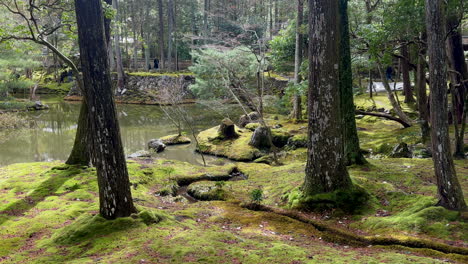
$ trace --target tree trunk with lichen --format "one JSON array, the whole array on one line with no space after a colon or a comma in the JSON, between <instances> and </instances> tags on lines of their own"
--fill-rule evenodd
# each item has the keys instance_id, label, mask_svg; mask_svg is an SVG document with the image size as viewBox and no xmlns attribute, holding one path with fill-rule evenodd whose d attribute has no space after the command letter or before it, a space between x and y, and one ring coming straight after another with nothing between
<instances>
[{"instance_id":1,"label":"tree trunk with lichen","mask_svg":"<svg viewBox=\"0 0 468 264\"><path fill-rule=\"evenodd\" d=\"M419 120L421 132L422 143L427 145L430 140L430 134L429 119L428 106L427 101L428 101L426 85L426 59L425 61L426 53L426 49L425 44L420 44L423 45L419 50L418 60L417 65L417 77L418 75L416 86L417 97L417 101L419 116ZM425 39L425 34L421 34L421 37Z\"/></svg>"},{"instance_id":2,"label":"tree trunk with lichen","mask_svg":"<svg viewBox=\"0 0 468 264\"><path fill-rule=\"evenodd\" d=\"M299 73L302 62L303 40L303 35L301 31L303 23L304 4L304 0L297 0L297 18L295 48L295 57L294 78L294 82L296 86L301 82L301 78ZM300 92L296 91L293 97L293 110L291 114L291 118L297 120L302 120L302 102Z\"/></svg>"},{"instance_id":3,"label":"tree trunk with lichen","mask_svg":"<svg viewBox=\"0 0 468 264\"><path fill-rule=\"evenodd\" d=\"M348 0L340 0L340 32L341 36L340 41L340 60L339 71L340 99L341 114L343 121L343 130L344 150L346 162L346 165L359 164L365 164L366 161L361 151L360 146L355 118L355 107L353 97L353 84L351 62L351 58L349 32L349 24L347 12Z\"/></svg>"},{"instance_id":4,"label":"tree trunk with lichen","mask_svg":"<svg viewBox=\"0 0 468 264\"><path fill-rule=\"evenodd\" d=\"M96 167L98 180L100 203L100 214L107 219L114 219L118 217L125 217L136 212L131 195L129 178L123 149L113 95L112 94L110 74L107 55L102 5L99 0L76 0L75 3L80 51L80 57L83 70L84 96L89 108L88 114L90 143L89 147L93 163Z\"/></svg>"},{"instance_id":5,"label":"tree trunk with lichen","mask_svg":"<svg viewBox=\"0 0 468 264\"><path fill-rule=\"evenodd\" d=\"M308 195L352 188L352 183L345 165L344 150L342 130L342 121L340 107L339 70L340 58L339 10L339 2L326 0L309 0L309 30L310 42L314 44L309 46L309 81L308 104L308 155L305 180L302 188L304 195Z\"/></svg>"},{"instance_id":6,"label":"tree trunk with lichen","mask_svg":"<svg viewBox=\"0 0 468 264\"><path fill-rule=\"evenodd\" d=\"M465 159L464 146L464 136L467 118L468 84L468 72L464 57L461 31L457 15L451 14L447 20L447 29L452 30L446 40L446 44L448 55L448 60L451 70L450 75L450 79L452 87L452 105L453 123L455 130L455 146L454 157L460 159Z\"/></svg>"},{"instance_id":7,"label":"tree trunk with lichen","mask_svg":"<svg viewBox=\"0 0 468 264\"><path fill-rule=\"evenodd\" d=\"M447 91L447 70L445 44L446 30L445 18L443 10L443 0L426 0L426 27L428 36L427 40L428 46L431 101L430 114L431 112L431 135L434 166L438 190L439 202L438 204L448 209L455 210L464 210L466 207L461 187L458 181L451 153L449 133L447 116L448 112Z\"/></svg>"},{"instance_id":8,"label":"tree trunk with lichen","mask_svg":"<svg viewBox=\"0 0 468 264\"><path fill-rule=\"evenodd\" d=\"M403 79L403 90L405 98L404 101L406 103L414 103L415 101L413 94L412 87L411 89L410 70L410 66L409 64L410 56L407 45L403 45L401 48L401 54L404 58L400 59L401 63L401 68Z\"/></svg>"}]
</instances>

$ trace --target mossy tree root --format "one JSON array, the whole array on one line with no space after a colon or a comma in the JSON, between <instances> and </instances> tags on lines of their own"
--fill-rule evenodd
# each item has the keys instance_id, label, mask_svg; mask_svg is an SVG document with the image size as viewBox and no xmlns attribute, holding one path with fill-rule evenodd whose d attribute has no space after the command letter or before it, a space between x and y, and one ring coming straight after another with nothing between
<instances>
[{"instance_id":1,"label":"mossy tree root","mask_svg":"<svg viewBox=\"0 0 468 264\"><path fill-rule=\"evenodd\" d=\"M319 231L323 232L322 238L330 242L335 242L344 243L355 246L367 246L371 245L376 246L401 246L418 249L428 249L438 251L447 254L454 254L461 255L454 257L458 260L468 261L468 248L457 247L422 239L408 239L404 240L395 238L381 237L370 237L362 236L346 231L335 228L315 220L310 219L296 211L286 210L258 204L253 205L251 204L245 204L241 207L252 210L269 212L288 217L307 224L311 225Z\"/></svg>"}]
</instances>

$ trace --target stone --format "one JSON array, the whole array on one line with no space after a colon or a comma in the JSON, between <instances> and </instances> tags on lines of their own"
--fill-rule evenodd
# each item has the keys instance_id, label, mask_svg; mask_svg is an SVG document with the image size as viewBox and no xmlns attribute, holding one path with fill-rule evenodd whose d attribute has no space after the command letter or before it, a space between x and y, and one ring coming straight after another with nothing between
<instances>
[{"instance_id":1,"label":"stone","mask_svg":"<svg viewBox=\"0 0 468 264\"><path fill-rule=\"evenodd\" d=\"M395 158L412 158L412 153L408 146L405 142L401 142L394 147L390 156L390 157Z\"/></svg>"},{"instance_id":2,"label":"stone","mask_svg":"<svg viewBox=\"0 0 468 264\"><path fill-rule=\"evenodd\" d=\"M306 148L308 143L307 140L307 136L305 135L296 135L294 136L289 138L286 145L290 148L293 149L302 148Z\"/></svg>"},{"instance_id":3,"label":"stone","mask_svg":"<svg viewBox=\"0 0 468 264\"><path fill-rule=\"evenodd\" d=\"M270 131L268 127L261 126L257 128L256 128L250 140L249 145L250 145L259 149L267 149L271 148L271 142L269 136L271 132Z\"/></svg>"},{"instance_id":4,"label":"stone","mask_svg":"<svg viewBox=\"0 0 468 264\"><path fill-rule=\"evenodd\" d=\"M260 126L260 124L258 123L250 123L246 125L245 128L251 131L256 131L254 130Z\"/></svg>"},{"instance_id":5,"label":"stone","mask_svg":"<svg viewBox=\"0 0 468 264\"><path fill-rule=\"evenodd\" d=\"M148 149L153 150L158 153L161 152L165 150L166 146L162 141L163 140L157 139L153 139L148 142Z\"/></svg>"},{"instance_id":6,"label":"stone","mask_svg":"<svg viewBox=\"0 0 468 264\"><path fill-rule=\"evenodd\" d=\"M34 105L30 107L27 108L30 110L38 110L36 111L42 110L49 109L49 106L47 105L42 104L42 102L40 101L35 101Z\"/></svg>"},{"instance_id":7,"label":"stone","mask_svg":"<svg viewBox=\"0 0 468 264\"><path fill-rule=\"evenodd\" d=\"M236 138L239 136L236 132L235 129L235 125L232 120L228 119L230 118L225 118L224 120L223 118L221 125L219 126L218 133L218 137L222 139L229 139Z\"/></svg>"},{"instance_id":8,"label":"stone","mask_svg":"<svg viewBox=\"0 0 468 264\"><path fill-rule=\"evenodd\" d=\"M129 155L128 154L128 158L132 158L147 157L151 157L151 153L149 151L141 150L139 151L138 151Z\"/></svg>"},{"instance_id":9,"label":"stone","mask_svg":"<svg viewBox=\"0 0 468 264\"><path fill-rule=\"evenodd\" d=\"M413 158L431 158L432 156L431 150L423 144L419 143L420 144L413 145L412 148Z\"/></svg>"},{"instance_id":10,"label":"stone","mask_svg":"<svg viewBox=\"0 0 468 264\"><path fill-rule=\"evenodd\" d=\"M239 122L238 122L240 127L243 128L248 124L251 123L255 123L259 121L260 119L260 114L257 112L252 112L247 115L243 115L239 118Z\"/></svg>"}]
</instances>

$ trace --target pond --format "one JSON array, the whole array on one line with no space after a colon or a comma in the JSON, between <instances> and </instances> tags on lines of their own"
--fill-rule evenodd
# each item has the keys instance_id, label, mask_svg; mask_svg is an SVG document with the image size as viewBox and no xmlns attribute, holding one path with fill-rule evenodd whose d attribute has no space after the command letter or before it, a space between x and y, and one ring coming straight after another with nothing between
<instances>
[{"instance_id":1,"label":"pond","mask_svg":"<svg viewBox=\"0 0 468 264\"><path fill-rule=\"evenodd\" d=\"M0 166L16 163L41 161L66 160L72 148L76 131L76 124L80 106L80 102L69 102L53 97L46 98L42 96L41 101L50 106L49 110L23 113L30 121L31 128L11 131L2 131L0 138ZM160 106L148 105L139 105L119 104L117 108L125 154L129 155L138 151L147 149L147 144L149 140L172 134L176 134L177 130ZM192 118L197 132L218 125L224 116L228 116L236 121L242 111L235 105L209 104L198 104L179 106ZM195 152L195 143L187 145L168 146L165 151L154 155L156 157L178 160L195 164L202 164L201 156ZM207 157L209 162L213 162L219 160L214 157ZM173 106L164 106L168 111ZM190 131L185 130L189 136Z\"/></svg>"}]
</instances>

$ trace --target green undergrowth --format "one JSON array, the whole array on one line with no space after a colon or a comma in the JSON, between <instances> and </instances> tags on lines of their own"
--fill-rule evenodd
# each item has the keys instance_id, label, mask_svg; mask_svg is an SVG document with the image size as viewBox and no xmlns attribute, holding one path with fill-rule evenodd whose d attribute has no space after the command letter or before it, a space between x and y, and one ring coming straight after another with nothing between
<instances>
[{"instance_id":1,"label":"green undergrowth","mask_svg":"<svg viewBox=\"0 0 468 264\"><path fill-rule=\"evenodd\" d=\"M338 242L329 244L321 241L323 234L311 226L283 216L267 212L256 212L241 208L238 203L249 203L252 190L261 190L263 195L262 204L275 207L286 205L282 197L293 192L302 184L304 173L304 163L291 161L282 166L250 163L239 163L213 167L203 167L179 161L138 159L128 162L132 193L139 213L129 217L108 221L99 216L96 173L94 168L66 166L59 163L38 163L16 164L0 168L0 258L6 263L139 263L143 260L150 263L296 263L442 263L446 255L439 255L434 258L415 255L406 249L394 248L356 248ZM431 180L431 160L384 159L371 161L370 165L349 168L354 182L370 192L369 210L358 215L353 226L371 234L387 236L389 232L454 240L464 240L464 226L455 215L434 206L436 193ZM205 201L192 204L178 197L171 189L188 183L188 188L206 189L211 194L222 194L221 201ZM462 185L466 190L467 170L463 163L456 162ZM227 175L240 173L244 176L234 181L224 180ZM380 217L374 216L383 209L391 212L389 216ZM341 216L325 221L330 225L343 218ZM167 195L158 195L164 189L168 190ZM420 254L433 256L424 252ZM425 227L424 221L430 224Z\"/></svg>"},{"instance_id":2,"label":"green undergrowth","mask_svg":"<svg viewBox=\"0 0 468 264\"><path fill-rule=\"evenodd\" d=\"M32 107L34 104L34 102L11 99L13 100L3 100L5 101L0 100L0 111L23 110L25 110L29 107Z\"/></svg>"},{"instance_id":3,"label":"green undergrowth","mask_svg":"<svg viewBox=\"0 0 468 264\"><path fill-rule=\"evenodd\" d=\"M159 77L163 76L174 77L187 76L191 76L194 74L191 72L129 72L131 73L126 73L131 76L150 77Z\"/></svg>"},{"instance_id":4,"label":"green undergrowth","mask_svg":"<svg viewBox=\"0 0 468 264\"><path fill-rule=\"evenodd\" d=\"M58 83L54 82L52 83L47 83L41 84L40 83L39 88L36 92L36 93L41 94L53 94L66 95L71 89L75 84L75 82L70 82Z\"/></svg>"}]
</instances>

